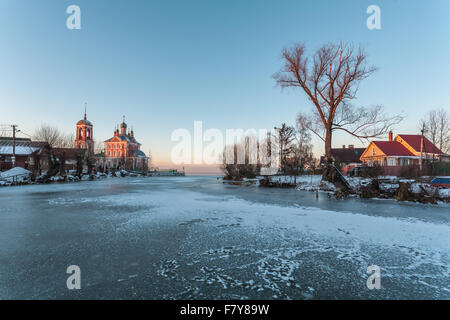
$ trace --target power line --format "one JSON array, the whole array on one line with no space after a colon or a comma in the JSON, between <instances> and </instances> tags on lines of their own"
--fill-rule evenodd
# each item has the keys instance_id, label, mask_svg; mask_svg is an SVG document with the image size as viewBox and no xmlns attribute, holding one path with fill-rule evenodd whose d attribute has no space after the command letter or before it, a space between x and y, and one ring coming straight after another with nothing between
<instances>
[{"instance_id":1,"label":"power line","mask_svg":"<svg viewBox=\"0 0 450 320\"><path fill-rule=\"evenodd\" d=\"M21 133L31 138L33 138L33 135L28 134L22 131L23 130L18 130L18 133Z\"/></svg>"}]
</instances>

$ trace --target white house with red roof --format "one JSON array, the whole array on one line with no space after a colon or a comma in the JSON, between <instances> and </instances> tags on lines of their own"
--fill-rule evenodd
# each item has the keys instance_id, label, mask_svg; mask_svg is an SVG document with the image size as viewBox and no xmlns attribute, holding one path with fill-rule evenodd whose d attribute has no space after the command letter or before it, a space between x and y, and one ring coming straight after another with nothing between
<instances>
[{"instance_id":1,"label":"white house with red roof","mask_svg":"<svg viewBox=\"0 0 450 320\"><path fill-rule=\"evenodd\" d=\"M369 165L378 164L382 166L402 166L414 164L419 164L421 158L424 160L438 159L444 153L425 137L421 135L398 134L393 140L393 133L389 132L389 141L372 141L363 153L360 158L363 163Z\"/></svg>"}]
</instances>

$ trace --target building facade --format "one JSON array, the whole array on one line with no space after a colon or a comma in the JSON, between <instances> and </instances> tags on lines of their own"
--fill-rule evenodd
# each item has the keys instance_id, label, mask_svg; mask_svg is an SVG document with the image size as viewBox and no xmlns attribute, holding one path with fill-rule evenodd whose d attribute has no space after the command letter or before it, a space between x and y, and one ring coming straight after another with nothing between
<instances>
[{"instance_id":1,"label":"building facade","mask_svg":"<svg viewBox=\"0 0 450 320\"><path fill-rule=\"evenodd\" d=\"M421 135L411 135L399 134L393 140L393 135L390 131L388 141L372 141L366 149L360 158L362 162L368 165L377 164L381 166L400 166L415 165L419 164L420 160L438 160L443 153L438 148L425 137Z\"/></svg>"},{"instance_id":2,"label":"building facade","mask_svg":"<svg viewBox=\"0 0 450 320\"><path fill-rule=\"evenodd\" d=\"M140 149L141 145L135 138L133 129L129 130L124 118L119 127L114 130L113 137L104 142L104 158L100 160L99 165L110 169L114 168L119 169L142 171L148 169L148 157Z\"/></svg>"},{"instance_id":3,"label":"building facade","mask_svg":"<svg viewBox=\"0 0 450 320\"><path fill-rule=\"evenodd\" d=\"M29 170L33 169L36 163L35 159L37 158L47 143L43 142L35 142L28 138L16 138L14 144L12 138L6 137L0 137L0 171L4 171L13 168L13 157L15 157L14 162L15 166L24 168Z\"/></svg>"},{"instance_id":4,"label":"building facade","mask_svg":"<svg viewBox=\"0 0 450 320\"><path fill-rule=\"evenodd\" d=\"M341 148L331 148L331 155L334 160L340 164L342 172L345 175L349 171L355 167L360 166L362 162L360 158L366 149L364 148L355 148L354 145L348 145L347 148L344 144ZM322 156L320 159L320 165L323 166L325 165L325 157Z\"/></svg>"},{"instance_id":5,"label":"building facade","mask_svg":"<svg viewBox=\"0 0 450 320\"><path fill-rule=\"evenodd\" d=\"M84 119L77 122L76 127L76 132L74 146L77 149L87 149L87 155L90 156L94 155L94 148L93 129L93 125L89 120L88 122L86 112L85 110Z\"/></svg>"}]
</instances>

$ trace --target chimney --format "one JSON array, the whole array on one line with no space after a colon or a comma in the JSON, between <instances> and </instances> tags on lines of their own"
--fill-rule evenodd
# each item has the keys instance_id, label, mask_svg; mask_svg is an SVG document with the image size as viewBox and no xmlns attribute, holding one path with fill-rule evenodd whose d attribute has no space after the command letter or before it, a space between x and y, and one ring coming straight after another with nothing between
<instances>
[{"instance_id":1,"label":"chimney","mask_svg":"<svg viewBox=\"0 0 450 320\"><path fill-rule=\"evenodd\" d=\"M350 149L354 149L354 145L348 145L349 150Z\"/></svg>"},{"instance_id":2,"label":"chimney","mask_svg":"<svg viewBox=\"0 0 450 320\"><path fill-rule=\"evenodd\" d=\"M346 148L345 145L342 145L342 149L345 149Z\"/></svg>"},{"instance_id":3,"label":"chimney","mask_svg":"<svg viewBox=\"0 0 450 320\"><path fill-rule=\"evenodd\" d=\"M391 130L389 133L389 141L393 141L393 133Z\"/></svg>"}]
</instances>

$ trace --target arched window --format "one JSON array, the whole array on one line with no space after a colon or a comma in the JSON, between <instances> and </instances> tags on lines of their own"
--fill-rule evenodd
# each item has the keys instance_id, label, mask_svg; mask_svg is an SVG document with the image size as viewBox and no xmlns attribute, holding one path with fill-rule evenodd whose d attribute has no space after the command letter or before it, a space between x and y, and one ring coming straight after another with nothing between
<instances>
[{"instance_id":1,"label":"arched window","mask_svg":"<svg viewBox=\"0 0 450 320\"><path fill-rule=\"evenodd\" d=\"M115 158L116 155L116 151L115 150L113 154Z\"/></svg>"},{"instance_id":2,"label":"arched window","mask_svg":"<svg viewBox=\"0 0 450 320\"><path fill-rule=\"evenodd\" d=\"M91 135L90 133L90 129L87 129L86 132L86 138L89 139L90 139Z\"/></svg>"},{"instance_id":3,"label":"arched window","mask_svg":"<svg viewBox=\"0 0 450 320\"><path fill-rule=\"evenodd\" d=\"M79 139L82 139L83 137L83 132L82 128L79 128Z\"/></svg>"}]
</instances>

